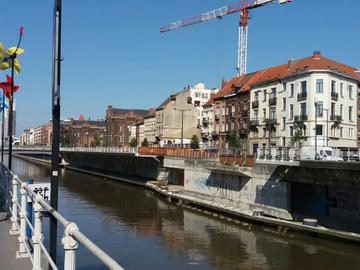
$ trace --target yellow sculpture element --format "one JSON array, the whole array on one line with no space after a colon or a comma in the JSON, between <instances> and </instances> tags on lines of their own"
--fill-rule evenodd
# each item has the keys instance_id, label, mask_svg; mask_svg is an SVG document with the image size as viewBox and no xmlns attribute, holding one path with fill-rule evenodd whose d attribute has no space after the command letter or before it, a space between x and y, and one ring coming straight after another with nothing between
<instances>
[{"instance_id":1,"label":"yellow sculpture element","mask_svg":"<svg viewBox=\"0 0 360 270\"><path fill-rule=\"evenodd\" d=\"M24 53L24 51L22 48L18 48L17 51L16 50L16 47L12 47L7 49L5 49L1 42L0 45L0 70L5 70L12 67L12 60L11 56L16 52L16 53L18 55L20 55ZM17 58L15 58L14 63L14 68L17 74L19 74L21 70L21 67L19 62Z\"/></svg>"}]
</instances>

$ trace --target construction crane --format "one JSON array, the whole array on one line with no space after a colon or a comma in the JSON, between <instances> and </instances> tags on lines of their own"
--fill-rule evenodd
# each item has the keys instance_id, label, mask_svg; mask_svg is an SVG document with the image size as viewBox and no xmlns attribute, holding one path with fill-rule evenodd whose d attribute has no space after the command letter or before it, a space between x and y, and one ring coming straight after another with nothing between
<instances>
[{"instance_id":1,"label":"construction crane","mask_svg":"<svg viewBox=\"0 0 360 270\"><path fill-rule=\"evenodd\" d=\"M246 74L247 60L247 44L248 32L249 10L257 8L266 5L270 3L275 2L275 0L246 0L243 1L227 5L218 9L204 13L200 15L192 17L187 19L174 22L167 25L161 28L160 31L162 33L174 30L195 24L215 19L222 19L226 15L232 14L240 11L239 29L238 50L238 60L237 71L239 76ZM280 4L284 4L293 1L291 0L278 0Z\"/></svg>"}]
</instances>

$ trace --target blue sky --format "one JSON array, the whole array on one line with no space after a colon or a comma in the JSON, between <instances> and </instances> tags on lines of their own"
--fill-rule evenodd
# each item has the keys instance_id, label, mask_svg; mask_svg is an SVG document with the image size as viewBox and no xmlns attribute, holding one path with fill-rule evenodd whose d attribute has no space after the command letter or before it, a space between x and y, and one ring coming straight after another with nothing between
<instances>
[{"instance_id":1,"label":"blue sky","mask_svg":"<svg viewBox=\"0 0 360 270\"><path fill-rule=\"evenodd\" d=\"M144 108L155 107L163 101L170 93L201 81L210 87L219 85L222 78L230 78L235 75L237 42L238 14L227 16L222 20L211 21L164 34L159 33L159 27L171 22L217 8L232 2L220 0L157 0L153 1L105 0L63 0L62 81L61 87L62 105L62 117L77 117L82 113L86 118L97 119L104 118L106 107L111 104L115 107L130 108ZM290 5L272 4L252 11L249 29L249 41L248 72L274 65L284 63L290 58L300 58L308 56L315 50L319 50L328 57L343 63L360 68L360 20L359 16L360 0L295 0ZM19 25L23 25L25 29L22 46L26 51L20 60L23 67L22 73L14 79L21 87L16 95L17 103L17 134L25 128L39 125L48 121L51 117L51 63L52 21L53 1L45 0L28 1L19 0L13 8L14 15L10 12L13 1L1 0L2 8L0 31L0 42L9 47L16 43ZM5 78L6 72L1 72L1 81ZM5 12L4 7L9 7L9 12Z\"/></svg>"}]
</instances>

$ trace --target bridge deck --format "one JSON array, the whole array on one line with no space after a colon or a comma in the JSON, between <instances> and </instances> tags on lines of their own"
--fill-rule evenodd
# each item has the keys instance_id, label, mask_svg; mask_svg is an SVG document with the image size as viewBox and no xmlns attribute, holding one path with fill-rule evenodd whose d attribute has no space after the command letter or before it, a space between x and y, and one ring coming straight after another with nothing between
<instances>
[{"instance_id":1,"label":"bridge deck","mask_svg":"<svg viewBox=\"0 0 360 270\"><path fill-rule=\"evenodd\" d=\"M0 252L0 269L24 270L33 268L29 258L20 259L16 259L16 253L18 246L17 235L9 235L10 225L10 220L0 217L0 241L1 245Z\"/></svg>"}]
</instances>

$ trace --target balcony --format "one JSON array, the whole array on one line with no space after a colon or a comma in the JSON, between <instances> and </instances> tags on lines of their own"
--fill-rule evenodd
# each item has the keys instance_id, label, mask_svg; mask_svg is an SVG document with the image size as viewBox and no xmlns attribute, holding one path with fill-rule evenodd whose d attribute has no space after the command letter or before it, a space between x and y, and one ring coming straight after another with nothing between
<instances>
[{"instance_id":1,"label":"balcony","mask_svg":"<svg viewBox=\"0 0 360 270\"><path fill-rule=\"evenodd\" d=\"M252 108L254 109L259 107L259 101L257 100L255 101L253 101L252 104Z\"/></svg>"},{"instance_id":2,"label":"balcony","mask_svg":"<svg viewBox=\"0 0 360 270\"><path fill-rule=\"evenodd\" d=\"M307 99L307 92L302 92L298 94L298 101L303 101Z\"/></svg>"},{"instance_id":3,"label":"balcony","mask_svg":"<svg viewBox=\"0 0 360 270\"><path fill-rule=\"evenodd\" d=\"M277 98L275 97L273 98L269 98L269 105L271 106L275 106L277 103Z\"/></svg>"},{"instance_id":4,"label":"balcony","mask_svg":"<svg viewBox=\"0 0 360 270\"><path fill-rule=\"evenodd\" d=\"M213 138L218 138L219 137L219 133L216 131L212 131L211 135L212 135Z\"/></svg>"},{"instance_id":5,"label":"balcony","mask_svg":"<svg viewBox=\"0 0 360 270\"><path fill-rule=\"evenodd\" d=\"M278 124L277 123L277 122L276 118L272 118L270 119L264 119L264 121L262 122L266 123L264 124L268 126L269 124L274 125Z\"/></svg>"},{"instance_id":6,"label":"balcony","mask_svg":"<svg viewBox=\"0 0 360 270\"><path fill-rule=\"evenodd\" d=\"M204 123L209 123L209 117L204 117L202 120L203 123L206 124Z\"/></svg>"},{"instance_id":7,"label":"balcony","mask_svg":"<svg viewBox=\"0 0 360 270\"><path fill-rule=\"evenodd\" d=\"M250 125L251 127L255 127L259 125L259 120L255 119L254 120L250 120Z\"/></svg>"},{"instance_id":8,"label":"balcony","mask_svg":"<svg viewBox=\"0 0 360 270\"><path fill-rule=\"evenodd\" d=\"M215 117L215 121L219 121L220 117L219 115L215 115L214 119Z\"/></svg>"},{"instance_id":9,"label":"balcony","mask_svg":"<svg viewBox=\"0 0 360 270\"><path fill-rule=\"evenodd\" d=\"M333 101L337 101L338 99L338 93L334 92L331 92L331 98Z\"/></svg>"},{"instance_id":10,"label":"balcony","mask_svg":"<svg viewBox=\"0 0 360 270\"><path fill-rule=\"evenodd\" d=\"M294 119L294 122L303 122L308 120L308 115L296 115Z\"/></svg>"},{"instance_id":11,"label":"balcony","mask_svg":"<svg viewBox=\"0 0 360 270\"><path fill-rule=\"evenodd\" d=\"M342 121L342 117L339 115L330 115L330 121L334 121L336 123L340 123Z\"/></svg>"}]
</instances>

